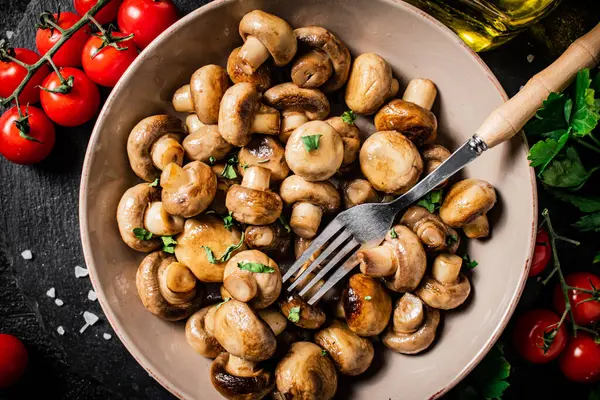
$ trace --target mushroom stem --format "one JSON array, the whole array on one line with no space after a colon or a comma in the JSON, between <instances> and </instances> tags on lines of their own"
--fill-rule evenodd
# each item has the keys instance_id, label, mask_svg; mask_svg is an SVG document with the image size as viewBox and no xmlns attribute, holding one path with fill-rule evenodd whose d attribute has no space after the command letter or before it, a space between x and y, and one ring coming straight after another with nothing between
<instances>
[{"instance_id":1,"label":"mushroom stem","mask_svg":"<svg viewBox=\"0 0 600 400\"><path fill-rule=\"evenodd\" d=\"M189 133L193 133L194 132L203 126L205 126L205 124L200 121L197 115L198 114L192 113L187 116L185 122Z\"/></svg>"},{"instance_id":2,"label":"mushroom stem","mask_svg":"<svg viewBox=\"0 0 600 400\"><path fill-rule=\"evenodd\" d=\"M333 68L328 56L323 51L313 50L297 58L293 65L291 73L293 82L298 86L304 88L317 88L324 84L332 76Z\"/></svg>"},{"instance_id":3,"label":"mushroom stem","mask_svg":"<svg viewBox=\"0 0 600 400\"><path fill-rule=\"evenodd\" d=\"M425 109L430 110L432 107L437 95L437 90L434 83L428 79L412 79L409 83L403 95L403 100L420 106Z\"/></svg>"},{"instance_id":4,"label":"mushroom stem","mask_svg":"<svg viewBox=\"0 0 600 400\"><path fill-rule=\"evenodd\" d=\"M264 309L257 312L259 316L271 329L276 336L280 335L285 329L287 325L287 320L278 310L272 309Z\"/></svg>"},{"instance_id":5,"label":"mushroom stem","mask_svg":"<svg viewBox=\"0 0 600 400\"><path fill-rule=\"evenodd\" d=\"M172 103L175 111L180 112L194 112L194 105L191 92L190 85L188 84L181 87L177 90L173 96Z\"/></svg>"},{"instance_id":6,"label":"mushroom stem","mask_svg":"<svg viewBox=\"0 0 600 400\"><path fill-rule=\"evenodd\" d=\"M271 170L257 166L252 166L247 169L244 175L242 182L242 186L253 189L263 191L268 190L270 183Z\"/></svg>"},{"instance_id":7,"label":"mushroom stem","mask_svg":"<svg viewBox=\"0 0 600 400\"><path fill-rule=\"evenodd\" d=\"M252 273L240 270L238 273L231 274L225 278L223 283L226 290L237 300L244 302L248 302L257 296L258 290L258 285L256 280Z\"/></svg>"},{"instance_id":8,"label":"mushroom stem","mask_svg":"<svg viewBox=\"0 0 600 400\"><path fill-rule=\"evenodd\" d=\"M166 276L166 284L168 289L176 293L185 293L194 289L196 285L196 278L188 267L181 263L177 262L172 262L167 268L165 272Z\"/></svg>"},{"instance_id":9,"label":"mushroom stem","mask_svg":"<svg viewBox=\"0 0 600 400\"><path fill-rule=\"evenodd\" d=\"M475 238L481 238L489 236L489 222L486 214L482 214L471 222L464 225L463 230L466 236L472 239Z\"/></svg>"},{"instance_id":10,"label":"mushroom stem","mask_svg":"<svg viewBox=\"0 0 600 400\"><path fill-rule=\"evenodd\" d=\"M431 273L434 279L443 284L451 284L457 282L462 264L462 258L454 254L442 253L435 258L432 268Z\"/></svg>"},{"instance_id":11,"label":"mushroom stem","mask_svg":"<svg viewBox=\"0 0 600 400\"><path fill-rule=\"evenodd\" d=\"M232 375L240 377L250 377L255 376L262 370L256 368L256 363L242 359L242 358L230 354L228 361L225 367L225 370Z\"/></svg>"},{"instance_id":12,"label":"mushroom stem","mask_svg":"<svg viewBox=\"0 0 600 400\"><path fill-rule=\"evenodd\" d=\"M184 185L188 183L189 178L182 167L174 163L170 163L165 167L161 176L160 186L164 189L171 189L179 187Z\"/></svg>"},{"instance_id":13,"label":"mushroom stem","mask_svg":"<svg viewBox=\"0 0 600 400\"><path fill-rule=\"evenodd\" d=\"M305 123L309 121L309 119L305 113L298 111L292 111L288 110L283 112L282 115L280 139L284 143L286 143L294 130Z\"/></svg>"},{"instance_id":14,"label":"mushroom stem","mask_svg":"<svg viewBox=\"0 0 600 400\"><path fill-rule=\"evenodd\" d=\"M181 144L175 139L169 135L166 135L161 137L153 144L150 152L153 163L159 170L163 170L169 163L174 163L178 165L182 165L184 157L184 150Z\"/></svg>"},{"instance_id":15,"label":"mushroom stem","mask_svg":"<svg viewBox=\"0 0 600 400\"><path fill-rule=\"evenodd\" d=\"M416 296L410 293L405 293L397 302L393 316L393 331L398 334L414 332L420 328L423 323L425 314L424 310L424 306L421 300Z\"/></svg>"},{"instance_id":16,"label":"mushroom stem","mask_svg":"<svg viewBox=\"0 0 600 400\"><path fill-rule=\"evenodd\" d=\"M261 104L258 110L255 115L250 128L250 133L258 133L272 135L278 135L280 132L280 115L278 111L274 108L266 106Z\"/></svg>"},{"instance_id":17,"label":"mushroom stem","mask_svg":"<svg viewBox=\"0 0 600 400\"><path fill-rule=\"evenodd\" d=\"M293 207L289 225L296 235L306 239L313 238L317 233L323 214L323 210L319 206L306 202L298 202Z\"/></svg>"},{"instance_id":18,"label":"mushroom stem","mask_svg":"<svg viewBox=\"0 0 600 400\"><path fill-rule=\"evenodd\" d=\"M246 240L248 240L249 233L249 229L252 229L252 242L250 246L253 248L264 248L272 246L272 245L276 239L276 235L274 231L272 226L269 225L265 226L253 226L246 229Z\"/></svg>"},{"instance_id":19,"label":"mushroom stem","mask_svg":"<svg viewBox=\"0 0 600 400\"><path fill-rule=\"evenodd\" d=\"M241 62L240 67L244 73L250 75L269 58L270 54L267 48L256 37L249 35L240 50L238 56Z\"/></svg>"},{"instance_id":20,"label":"mushroom stem","mask_svg":"<svg viewBox=\"0 0 600 400\"><path fill-rule=\"evenodd\" d=\"M144 227L151 233L158 236L170 236L182 232L184 227L184 219L181 217L168 214L160 201L152 202L146 210L144 217Z\"/></svg>"},{"instance_id":21,"label":"mushroom stem","mask_svg":"<svg viewBox=\"0 0 600 400\"><path fill-rule=\"evenodd\" d=\"M394 257L393 251L387 246L382 245L377 247L362 250L358 252L358 259L360 263L360 268L362 273L368 276L375 277L385 277L393 275L396 271L396 267L393 261Z\"/></svg>"}]
</instances>

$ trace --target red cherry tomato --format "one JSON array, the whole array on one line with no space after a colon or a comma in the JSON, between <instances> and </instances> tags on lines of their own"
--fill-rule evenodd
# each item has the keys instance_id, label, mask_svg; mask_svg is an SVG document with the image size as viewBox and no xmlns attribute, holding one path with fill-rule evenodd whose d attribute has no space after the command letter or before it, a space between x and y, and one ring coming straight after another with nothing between
<instances>
[{"instance_id":1,"label":"red cherry tomato","mask_svg":"<svg viewBox=\"0 0 600 400\"><path fill-rule=\"evenodd\" d=\"M536 239L536 243L532 261L532 264L529 272L529 276L532 277L536 276L543 272L547 266L551 258L552 250L548 233L543 229L539 229Z\"/></svg>"},{"instance_id":2,"label":"red cherry tomato","mask_svg":"<svg viewBox=\"0 0 600 400\"><path fill-rule=\"evenodd\" d=\"M82 56L82 63L85 72L91 80L98 84L109 87L113 87L138 55L137 49L131 39L117 44L122 50L118 50L111 46L107 46L98 51L104 40L100 37L94 36L89 39L84 48ZM113 32L112 36L116 38L127 36L118 32Z\"/></svg>"},{"instance_id":3,"label":"red cherry tomato","mask_svg":"<svg viewBox=\"0 0 600 400\"><path fill-rule=\"evenodd\" d=\"M55 139L55 131L52 123L41 109L31 106L20 106L22 116L28 115L29 131L28 135L37 140L31 140L23 137L19 129L15 123L19 118L17 107L13 107L0 117L0 153L8 160L15 163L28 165L40 162L49 155L54 145Z\"/></svg>"},{"instance_id":4,"label":"red cherry tomato","mask_svg":"<svg viewBox=\"0 0 600 400\"><path fill-rule=\"evenodd\" d=\"M594 382L600 380L600 344L597 344L592 336L584 332L579 331L576 337L571 338L559 360L561 370L568 379L578 382Z\"/></svg>"},{"instance_id":5,"label":"red cherry tomato","mask_svg":"<svg viewBox=\"0 0 600 400\"><path fill-rule=\"evenodd\" d=\"M74 77L73 87L70 92L66 94L54 93L42 91L41 96L41 103L44 110L50 119L60 125L70 127L82 125L92 119L98 110L100 103L100 95L97 86L81 70L74 68L64 68L59 71L65 80L72 76ZM56 89L61 86L61 82L56 72L52 72L43 83L43 87L49 89Z\"/></svg>"},{"instance_id":6,"label":"red cherry tomato","mask_svg":"<svg viewBox=\"0 0 600 400\"><path fill-rule=\"evenodd\" d=\"M116 19L118 10L122 0L111 0L108 4L103 7L94 17L101 25L108 24ZM78 14L83 15L88 12L91 8L97 4L98 0L74 0L74 5L75 9Z\"/></svg>"},{"instance_id":7,"label":"red cherry tomato","mask_svg":"<svg viewBox=\"0 0 600 400\"><path fill-rule=\"evenodd\" d=\"M553 311L539 309L527 311L519 317L513 331L513 338L514 346L522 357L531 363L540 364L547 363L556 358L566 345L566 331L564 325L560 327L548 351L544 354L543 345L543 334L550 332L552 328L556 327L560 319Z\"/></svg>"},{"instance_id":8,"label":"red cherry tomato","mask_svg":"<svg viewBox=\"0 0 600 400\"><path fill-rule=\"evenodd\" d=\"M570 290L569 293L569 299L574 317L576 323L580 325L590 325L600 321L600 301L595 300L582 302L591 298L591 294ZM565 280L569 286L593 291L592 284L596 289L600 289L600 277L591 273L583 272L578 272L566 276ZM553 302L555 310L561 314L565 311L565 299L561 287L557 284L554 291ZM570 319L570 315L566 317Z\"/></svg>"},{"instance_id":9,"label":"red cherry tomato","mask_svg":"<svg viewBox=\"0 0 600 400\"><path fill-rule=\"evenodd\" d=\"M13 61L8 60L4 61L0 60L0 97L8 98L20 84L27 74L27 70ZM43 65L36 73L27 84L18 99L21 104L25 105L29 103L33 104L38 102L40 97L40 91L38 87L50 72L48 65ZM20 48L14 48L14 57L18 60L30 65L34 64L41 58L38 54L28 49Z\"/></svg>"},{"instance_id":10,"label":"red cherry tomato","mask_svg":"<svg viewBox=\"0 0 600 400\"><path fill-rule=\"evenodd\" d=\"M88 26L84 26L71 37L57 52L52 59L57 66L62 67L73 67L81 65L81 52L86 42L90 36L90 30ZM61 39L62 35L57 29L38 29L36 36L36 46L40 54L44 55ZM59 14L53 14L59 26L64 29L68 29L80 20L80 16L74 13L68 12L62 12Z\"/></svg>"},{"instance_id":11,"label":"red cherry tomato","mask_svg":"<svg viewBox=\"0 0 600 400\"><path fill-rule=\"evenodd\" d=\"M28 364L28 353L26 348L22 342L19 339L12 335L6 334L0 334L0 388L7 388L17 381L23 374Z\"/></svg>"},{"instance_id":12,"label":"red cherry tomato","mask_svg":"<svg viewBox=\"0 0 600 400\"><path fill-rule=\"evenodd\" d=\"M139 49L143 49L149 45L154 39L170 26L178 20L178 13L176 8L171 0L125 0L119 9L118 18L118 23L120 30L126 34L134 34L134 41Z\"/></svg>"}]
</instances>

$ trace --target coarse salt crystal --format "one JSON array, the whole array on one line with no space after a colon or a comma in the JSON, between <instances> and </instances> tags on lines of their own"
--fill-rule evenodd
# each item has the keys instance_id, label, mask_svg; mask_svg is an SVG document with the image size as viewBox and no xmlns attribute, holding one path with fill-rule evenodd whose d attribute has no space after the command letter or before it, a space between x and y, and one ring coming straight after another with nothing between
<instances>
[{"instance_id":1,"label":"coarse salt crystal","mask_svg":"<svg viewBox=\"0 0 600 400\"><path fill-rule=\"evenodd\" d=\"M50 288L46 293L47 296L51 298L55 298L56 294L56 291L54 287L52 288Z\"/></svg>"},{"instance_id":2,"label":"coarse salt crystal","mask_svg":"<svg viewBox=\"0 0 600 400\"><path fill-rule=\"evenodd\" d=\"M112 337L112 335L108 333L104 333L103 336L104 339L106 340L110 340Z\"/></svg>"},{"instance_id":3,"label":"coarse salt crystal","mask_svg":"<svg viewBox=\"0 0 600 400\"><path fill-rule=\"evenodd\" d=\"M7 39L10 39L14 36L14 32L12 31L6 31L6 35Z\"/></svg>"},{"instance_id":4,"label":"coarse salt crystal","mask_svg":"<svg viewBox=\"0 0 600 400\"><path fill-rule=\"evenodd\" d=\"M26 260L31 260L33 258L33 254L32 254L31 250L24 250L21 254L22 258Z\"/></svg>"},{"instance_id":5,"label":"coarse salt crystal","mask_svg":"<svg viewBox=\"0 0 600 400\"><path fill-rule=\"evenodd\" d=\"M85 311L83 315L84 319L86 323L80 330L79 332L82 333L90 326L95 324L99 319L96 315L87 311Z\"/></svg>"},{"instance_id":6,"label":"coarse salt crystal","mask_svg":"<svg viewBox=\"0 0 600 400\"><path fill-rule=\"evenodd\" d=\"M56 299L55 302L56 305L60 307L64 305L64 302L60 299Z\"/></svg>"},{"instance_id":7,"label":"coarse salt crystal","mask_svg":"<svg viewBox=\"0 0 600 400\"><path fill-rule=\"evenodd\" d=\"M527 61L530 63L532 63L534 61L535 57L533 54L529 54L527 57Z\"/></svg>"},{"instance_id":8,"label":"coarse salt crystal","mask_svg":"<svg viewBox=\"0 0 600 400\"><path fill-rule=\"evenodd\" d=\"M96 301L97 299L97 295L95 291L94 290L90 290L88 293L88 300L92 301Z\"/></svg>"},{"instance_id":9,"label":"coarse salt crystal","mask_svg":"<svg viewBox=\"0 0 600 400\"><path fill-rule=\"evenodd\" d=\"M61 335L61 336L65 334L65 329L61 326L60 325L57 329L58 334Z\"/></svg>"},{"instance_id":10,"label":"coarse salt crystal","mask_svg":"<svg viewBox=\"0 0 600 400\"><path fill-rule=\"evenodd\" d=\"M85 268L79 267L81 266L76 266L75 269L75 276L78 278L86 277L89 275L89 271Z\"/></svg>"}]
</instances>

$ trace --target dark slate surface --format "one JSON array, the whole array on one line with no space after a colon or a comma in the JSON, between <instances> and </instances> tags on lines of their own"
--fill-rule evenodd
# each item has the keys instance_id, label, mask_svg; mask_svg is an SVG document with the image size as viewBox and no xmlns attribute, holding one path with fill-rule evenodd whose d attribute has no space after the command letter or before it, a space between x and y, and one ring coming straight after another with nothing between
<instances>
[{"instance_id":1,"label":"dark slate surface","mask_svg":"<svg viewBox=\"0 0 600 400\"><path fill-rule=\"evenodd\" d=\"M0 210L0 332L14 334L24 341L30 353L30 364L25 376L15 387L0 392L0 399L32 399L42 395L47 399L168 399L173 398L141 368L122 346L103 316L98 303L87 299L87 293L92 288L88 278L75 279L74 270L76 265L84 266L78 227L78 189L82 163L93 122L75 129L58 129L55 150L48 160L34 167L17 166L0 159ZM557 14L545 23L548 35L554 39L550 50L530 35L525 35L498 50L483 55L484 59L500 79L509 95L514 94L529 77L548 64L567 43L598 20L600 10L588 0L566 2ZM71 0L43 0L25 1L0 0L0 37L8 30L18 33L13 40L14 45L33 48L34 23L41 10L71 9ZM552 398L557 386L565 385L555 365L543 368L520 364L510 356L513 366L513 386L507 394L509 398L527 398L531 395ZM81 335L78 331L84 325L83 311L90 311L100 316L100 321ZM208 1L181 0L175 1L185 14ZM56 288L56 296L65 302L61 308L45 293L52 287ZM574 398L582 398L588 390L584 385L571 388ZM35 257L27 262L19 254L28 248ZM63 337L56 332L59 325L67 331ZM536 58L531 64L525 59L532 53ZM109 341L102 338L105 332L113 336ZM545 385L532 384L535 380L545 380ZM587 256L592 253L589 249L582 252Z\"/></svg>"}]
</instances>

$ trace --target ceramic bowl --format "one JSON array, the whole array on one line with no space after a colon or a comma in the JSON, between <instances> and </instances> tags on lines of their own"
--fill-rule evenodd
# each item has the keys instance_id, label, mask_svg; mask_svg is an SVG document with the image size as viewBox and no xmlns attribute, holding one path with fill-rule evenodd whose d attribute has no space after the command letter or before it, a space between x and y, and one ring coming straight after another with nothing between
<instances>
[{"instance_id":1,"label":"ceramic bowl","mask_svg":"<svg viewBox=\"0 0 600 400\"><path fill-rule=\"evenodd\" d=\"M144 368L177 397L188 399L219 399L220 395L212 388L208 371L211 361L195 353L186 343L183 323L166 323L144 309L135 289L135 272L143 255L130 249L121 241L115 219L117 204L125 190L139 182L129 167L126 151L126 140L131 129L142 118L159 113L172 112L170 102L173 91L187 82L196 68L209 63L225 64L229 52L242 43L237 25L244 14L254 9L261 9L286 19L292 26L321 25L334 32L348 45L353 55L375 51L390 63L402 89L411 78L428 77L438 85L439 97L434 108L440 124L439 135L453 150L473 133L489 112L506 100L506 93L485 64L449 30L424 13L401 1L365 0L223 0L214 2L195 11L170 28L142 53L113 91L101 113L91 138L83 170L80 199L81 234L86 261L95 290L107 318L125 346ZM498 338L515 308L527 276L536 228L537 203L534 177L526 160L527 149L522 136L486 152L466 169L465 175L489 180L498 191L499 201L491 213L492 237L485 241L470 240L467 252L480 263L472 275L473 291L469 302L459 310L446 313L436 343L429 351L417 356L399 355L378 346L376 360L366 374L352 379L340 378L338 399L423 399L439 397L463 378L482 358Z\"/></svg>"}]
</instances>

